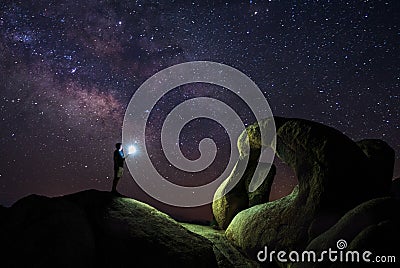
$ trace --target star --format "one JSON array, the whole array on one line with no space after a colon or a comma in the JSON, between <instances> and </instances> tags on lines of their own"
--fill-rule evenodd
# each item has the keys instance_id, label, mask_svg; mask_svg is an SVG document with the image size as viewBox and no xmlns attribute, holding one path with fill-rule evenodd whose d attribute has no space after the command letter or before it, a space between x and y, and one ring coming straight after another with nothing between
<instances>
[{"instance_id":1,"label":"star","mask_svg":"<svg viewBox=\"0 0 400 268\"><path fill-rule=\"evenodd\" d=\"M126 107L140 85L155 73L175 64L191 61L215 61L234 67L249 76L260 88L272 109L274 115L310 119L334 127L354 140L369 138L381 138L394 148L396 155L394 177L400 177L399 103L400 67L395 55L400 55L398 24L399 6L396 1L360 1L311 3L307 1L296 3L285 1L228 1L222 4L198 1L176 4L166 1L148 3L135 1L113 2L94 1L60 0L56 6L45 0L40 2L18 1L3 1L0 5L0 103L1 118L0 160L1 186L0 204L9 206L23 196L33 193L54 196L89 188L108 189L113 174L112 157L115 143L122 141L121 132ZM217 86L196 83L176 88L159 100L152 109L141 109L149 120L146 126L146 149L157 167L171 181L181 184L208 183L221 174L229 157L230 144L227 133L221 126L211 120L203 119L192 120L182 130L178 144L184 156L191 160L199 158L199 142L204 138L213 138L219 150L214 164L200 174L188 174L170 166L160 145L160 131L167 115L179 104L189 99L205 96L218 99L232 107L247 126L255 121L249 108L235 95ZM290 192L297 182L289 167L281 162L271 195L273 200ZM129 173L125 171L126 192L128 196L146 199L151 204L158 205L135 185ZM182 210L181 215L194 217L195 213ZM211 218L211 209L206 213L202 211L201 217ZM149 94L156 94L158 89L154 87ZM219 109L211 105L208 109Z\"/></svg>"}]
</instances>

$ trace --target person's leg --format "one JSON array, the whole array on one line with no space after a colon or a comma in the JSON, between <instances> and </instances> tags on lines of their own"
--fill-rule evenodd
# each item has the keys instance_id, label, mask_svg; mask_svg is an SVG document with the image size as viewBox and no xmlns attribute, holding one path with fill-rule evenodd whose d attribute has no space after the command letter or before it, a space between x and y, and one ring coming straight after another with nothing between
<instances>
[{"instance_id":1,"label":"person's leg","mask_svg":"<svg viewBox=\"0 0 400 268\"><path fill-rule=\"evenodd\" d=\"M118 170L115 170L114 178L113 182L112 191L113 192L117 193L117 188L116 190L119 181L123 174L123 168L121 167L119 167Z\"/></svg>"},{"instance_id":2,"label":"person's leg","mask_svg":"<svg viewBox=\"0 0 400 268\"><path fill-rule=\"evenodd\" d=\"M117 192L116 188L117 188L118 183L120 179L119 177L115 177L113 181L112 190L112 192Z\"/></svg>"},{"instance_id":3,"label":"person's leg","mask_svg":"<svg viewBox=\"0 0 400 268\"><path fill-rule=\"evenodd\" d=\"M116 192L116 188L118 184L120 177L118 175L118 170L114 170L114 177L112 187L112 192Z\"/></svg>"}]
</instances>

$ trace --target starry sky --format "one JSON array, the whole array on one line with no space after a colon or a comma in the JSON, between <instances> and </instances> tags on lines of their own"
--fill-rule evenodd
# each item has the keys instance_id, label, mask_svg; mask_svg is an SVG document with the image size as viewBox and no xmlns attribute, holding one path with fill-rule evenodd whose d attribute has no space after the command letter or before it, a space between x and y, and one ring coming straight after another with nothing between
<instances>
[{"instance_id":1,"label":"starry sky","mask_svg":"<svg viewBox=\"0 0 400 268\"><path fill-rule=\"evenodd\" d=\"M262 90L274 114L280 116L311 119L336 128L355 140L370 138L383 139L397 151L394 177L400 177L400 100L400 1L218 1L214 2L202 1L61 1L14 1L2 0L0 7L0 205L9 206L22 197L32 193L53 196L62 195L86 189L110 190L113 176L112 156L115 143L120 141L124 114L131 97L143 82L158 71L178 63L197 60L215 61L229 65L248 75ZM164 163L157 130L168 112L183 100L199 96L215 97L233 106L246 124L252 123L253 118L228 91L216 91L214 87L206 84L191 84L175 90L163 97L151 113L148 128L149 146L156 157L159 170L165 170L169 163ZM181 147L186 156L195 160L198 154L196 141L206 136L214 138L219 150L216 163L207 170L205 183L219 174L224 167L230 147L223 129L212 120L194 120L182 134ZM210 206L189 209L170 207L159 203L143 193L126 170L119 186L120 192L151 204L179 218L209 219L211 214ZM296 184L295 175L282 163L277 162L278 174L272 190L271 199L286 195Z\"/></svg>"}]
</instances>

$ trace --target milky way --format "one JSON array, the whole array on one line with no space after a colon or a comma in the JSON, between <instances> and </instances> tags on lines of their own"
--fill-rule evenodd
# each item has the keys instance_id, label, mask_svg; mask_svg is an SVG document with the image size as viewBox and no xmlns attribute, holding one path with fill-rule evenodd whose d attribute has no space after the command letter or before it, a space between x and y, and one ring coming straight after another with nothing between
<instances>
[{"instance_id":1,"label":"milky way","mask_svg":"<svg viewBox=\"0 0 400 268\"><path fill-rule=\"evenodd\" d=\"M329 1L293 3L289 1L229 1L216 4L184 1L159 1L149 4L144 1L43 1L1 1L0 6L0 114L1 125L0 203L8 206L23 196L32 193L54 196L91 188L110 190L112 173L112 155L114 143L121 141L121 128L125 110L132 95L143 82L158 71L175 64L195 60L206 60L224 63L240 70L250 77L262 90L275 115L311 119L336 128L355 140L367 138L380 138L389 143L396 151L395 178L400 176L399 86L400 82L400 1ZM229 92L214 94L212 88L193 85L172 93L161 101L157 109L151 113L149 137L154 143L153 150L157 153L157 129L167 110L188 98L203 95L213 96L228 103L234 103L234 97ZM182 137L182 147L189 157L197 157L195 133L214 133L220 150L226 151L227 146L223 130L212 122L195 122ZM210 218L209 207L189 210L164 207L144 196L127 172L120 186L122 193L148 202L181 216L198 214L200 218ZM273 189L273 198L287 194L296 182L293 174L280 163L282 168ZM250 113L244 111L242 117L246 124L252 123ZM208 171L211 178L219 172L217 168Z\"/></svg>"}]
</instances>

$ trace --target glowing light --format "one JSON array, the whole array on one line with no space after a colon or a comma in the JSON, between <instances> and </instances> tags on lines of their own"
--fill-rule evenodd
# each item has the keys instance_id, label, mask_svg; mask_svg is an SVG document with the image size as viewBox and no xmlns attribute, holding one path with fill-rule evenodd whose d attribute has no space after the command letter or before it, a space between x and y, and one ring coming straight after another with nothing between
<instances>
[{"instance_id":1,"label":"glowing light","mask_svg":"<svg viewBox=\"0 0 400 268\"><path fill-rule=\"evenodd\" d=\"M130 145L128 148L128 154L134 154L137 150L137 149L134 145Z\"/></svg>"}]
</instances>

